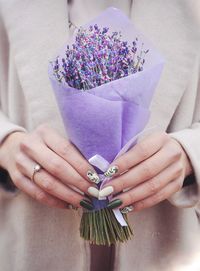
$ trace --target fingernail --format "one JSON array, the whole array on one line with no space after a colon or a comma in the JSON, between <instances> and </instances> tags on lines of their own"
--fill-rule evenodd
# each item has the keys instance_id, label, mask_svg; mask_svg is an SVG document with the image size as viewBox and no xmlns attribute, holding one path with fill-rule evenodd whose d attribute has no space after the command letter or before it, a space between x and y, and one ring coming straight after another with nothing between
<instances>
[{"instance_id":1,"label":"fingernail","mask_svg":"<svg viewBox=\"0 0 200 271\"><path fill-rule=\"evenodd\" d=\"M91 170L88 170L87 175L87 176L91 182L93 182L97 184L100 182L100 179L96 172Z\"/></svg>"},{"instance_id":2,"label":"fingernail","mask_svg":"<svg viewBox=\"0 0 200 271\"><path fill-rule=\"evenodd\" d=\"M110 178L111 177L115 175L119 170L118 166L111 166L104 174L105 176Z\"/></svg>"},{"instance_id":3,"label":"fingernail","mask_svg":"<svg viewBox=\"0 0 200 271\"><path fill-rule=\"evenodd\" d=\"M131 205L129 206L127 206L120 210L122 212L120 213L126 214L133 211L134 209L135 208Z\"/></svg>"},{"instance_id":4,"label":"fingernail","mask_svg":"<svg viewBox=\"0 0 200 271\"><path fill-rule=\"evenodd\" d=\"M81 200L80 203L80 205L84 208L88 210L93 210L93 206L90 202L85 200Z\"/></svg>"},{"instance_id":5,"label":"fingernail","mask_svg":"<svg viewBox=\"0 0 200 271\"><path fill-rule=\"evenodd\" d=\"M99 197L104 197L109 196L112 192L113 194L114 188L112 186L108 186L99 191Z\"/></svg>"},{"instance_id":6,"label":"fingernail","mask_svg":"<svg viewBox=\"0 0 200 271\"><path fill-rule=\"evenodd\" d=\"M122 205L122 201L119 199L115 199L117 200L114 200L110 202L109 203L107 206L107 208L112 209L114 209Z\"/></svg>"},{"instance_id":7,"label":"fingernail","mask_svg":"<svg viewBox=\"0 0 200 271\"><path fill-rule=\"evenodd\" d=\"M97 188L93 187L89 187L88 189L88 193L92 196L98 198L99 196L99 190Z\"/></svg>"}]
</instances>

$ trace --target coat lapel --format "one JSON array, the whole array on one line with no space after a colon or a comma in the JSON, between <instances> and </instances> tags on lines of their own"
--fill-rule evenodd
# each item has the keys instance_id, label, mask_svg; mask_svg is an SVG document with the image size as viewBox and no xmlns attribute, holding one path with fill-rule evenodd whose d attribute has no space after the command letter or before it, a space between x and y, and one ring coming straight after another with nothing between
<instances>
[{"instance_id":1,"label":"coat lapel","mask_svg":"<svg viewBox=\"0 0 200 271\"><path fill-rule=\"evenodd\" d=\"M151 1L149 6L149 0L135 0L132 8L131 15L133 21L141 30L153 43L158 50L159 50L166 60L163 72L152 102L152 112L148 127L155 126L159 129L166 130L179 104L189 82L198 51L198 45L199 41L196 36L195 23L196 18L194 9L191 2L186 0L180 1L169 0L164 3L161 0Z\"/></svg>"},{"instance_id":2,"label":"coat lapel","mask_svg":"<svg viewBox=\"0 0 200 271\"><path fill-rule=\"evenodd\" d=\"M113 6L119 9L124 12L127 16L130 16L130 9L132 1L133 0L122 0L124 1L118 0L103 0L99 1L89 0L73 0L71 5L70 6L70 18L73 23L78 26L82 25L93 19L97 16L107 8L111 6Z\"/></svg>"},{"instance_id":3,"label":"coat lapel","mask_svg":"<svg viewBox=\"0 0 200 271\"><path fill-rule=\"evenodd\" d=\"M33 127L39 124L47 121L56 126L61 127L61 120L60 120L55 100L48 76L48 63L53 58L60 48L68 38L68 20L67 1L63 0L57 1L53 0L33 1L27 0L10 0L5 3L2 10L8 32L10 42L15 58L19 79L31 112L32 124Z\"/></svg>"}]
</instances>

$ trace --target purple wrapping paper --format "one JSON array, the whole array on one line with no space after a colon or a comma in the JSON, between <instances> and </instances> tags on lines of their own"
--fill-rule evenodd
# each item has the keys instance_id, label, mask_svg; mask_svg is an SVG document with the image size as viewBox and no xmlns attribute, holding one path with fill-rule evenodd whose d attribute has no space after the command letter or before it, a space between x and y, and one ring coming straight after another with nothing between
<instances>
[{"instance_id":1,"label":"purple wrapping paper","mask_svg":"<svg viewBox=\"0 0 200 271\"><path fill-rule=\"evenodd\" d=\"M88 160L96 154L100 155L111 163L126 143L143 130L149 119L149 105L163 68L163 59L148 40L138 31L124 14L119 10L115 8L109 8L102 13L96 18L83 27L96 24L101 27L108 27L112 31L121 31L123 40L130 42L138 38L138 49L140 49L141 44L144 43L144 48L149 49L144 66L144 70L130 76L119 79L84 92L70 87L65 83L59 83L53 75L52 66L49 64L49 75L62 116L67 133L70 139ZM75 32L73 38L60 50L59 55L61 60L65 52L66 45L72 43L76 34Z\"/></svg>"},{"instance_id":2,"label":"purple wrapping paper","mask_svg":"<svg viewBox=\"0 0 200 271\"><path fill-rule=\"evenodd\" d=\"M53 85L65 126L68 132L69 137L71 140L78 148L84 156L88 159L97 154L103 156L110 164L121 149L131 138L142 130L147 122L149 117L149 113L148 109L142 107L132 102L123 101L119 95L118 100L113 101L107 98L103 98L96 95L85 92L81 92L78 94L67 96L65 87L61 87L57 82L53 81ZM109 92L112 87L112 84L103 85L107 90L107 95L109 98ZM95 91L99 91L97 87Z\"/></svg>"}]
</instances>

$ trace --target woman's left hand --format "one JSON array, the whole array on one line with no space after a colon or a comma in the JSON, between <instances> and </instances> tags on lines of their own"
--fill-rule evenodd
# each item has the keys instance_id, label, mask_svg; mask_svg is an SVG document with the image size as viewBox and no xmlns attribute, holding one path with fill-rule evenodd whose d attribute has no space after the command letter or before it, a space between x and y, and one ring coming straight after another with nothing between
<instances>
[{"instance_id":1,"label":"woman's left hand","mask_svg":"<svg viewBox=\"0 0 200 271\"><path fill-rule=\"evenodd\" d=\"M189 160L182 146L174 139L167 134L162 132L161 132L148 136L123 155L115 160L105 174L110 177L114 177L100 192L100 196L107 196L111 194L115 196L114 197L109 204L108 207L113 209L117 207L123 208L132 204L134 211L138 211L153 206L166 199L182 188L185 177L192 173L192 168ZM119 192L124 191L123 194Z\"/></svg>"}]
</instances>

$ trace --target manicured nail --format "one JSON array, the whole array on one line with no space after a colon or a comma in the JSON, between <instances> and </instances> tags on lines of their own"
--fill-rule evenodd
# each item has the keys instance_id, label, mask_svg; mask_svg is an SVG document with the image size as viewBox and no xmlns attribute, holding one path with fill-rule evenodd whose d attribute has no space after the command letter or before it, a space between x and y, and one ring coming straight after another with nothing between
<instances>
[{"instance_id":1,"label":"manicured nail","mask_svg":"<svg viewBox=\"0 0 200 271\"><path fill-rule=\"evenodd\" d=\"M88 201L84 200L81 200L80 203L80 205L84 208L88 210L93 210L94 209L92 204Z\"/></svg>"},{"instance_id":2,"label":"manicured nail","mask_svg":"<svg viewBox=\"0 0 200 271\"><path fill-rule=\"evenodd\" d=\"M109 203L107 206L107 208L112 209L114 209L122 205L122 201L120 199L116 199L110 202Z\"/></svg>"},{"instance_id":3,"label":"manicured nail","mask_svg":"<svg viewBox=\"0 0 200 271\"><path fill-rule=\"evenodd\" d=\"M97 184L100 182L100 179L96 172L91 170L88 170L87 175L87 176L91 182L93 182Z\"/></svg>"},{"instance_id":4,"label":"manicured nail","mask_svg":"<svg viewBox=\"0 0 200 271\"><path fill-rule=\"evenodd\" d=\"M104 197L108 196L113 193L114 189L112 186L108 186L99 191L99 197Z\"/></svg>"},{"instance_id":5,"label":"manicured nail","mask_svg":"<svg viewBox=\"0 0 200 271\"><path fill-rule=\"evenodd\" d=\"M88 189L88 193L92 196L98 198L99 196L99 190L97 188L93 187L89 187Z\"/></svg>"},{"instance_id":6,"label":"manicured nail","mask_svg":"<svg viewBox=\"0 0 200 271\"><path fill-rule=\"evenodd\" d=\"M110 178L116 174L119 170L118 166L111 166L104 174L105 176Z\"/></svg>"},{"instance_id":7,"label":"manicured nail","mask_svg":"<svg viewBox=\"0 0 200 271\"><path fill-rule=\"evenodd\" d=\"M127 206L120 210L122 212L120 213L126 214L134 210L134 208L131 204L130 206Z\"/></svg>"}]
</instances>

